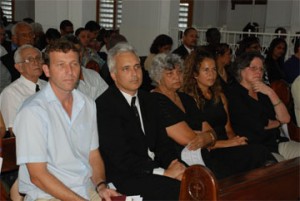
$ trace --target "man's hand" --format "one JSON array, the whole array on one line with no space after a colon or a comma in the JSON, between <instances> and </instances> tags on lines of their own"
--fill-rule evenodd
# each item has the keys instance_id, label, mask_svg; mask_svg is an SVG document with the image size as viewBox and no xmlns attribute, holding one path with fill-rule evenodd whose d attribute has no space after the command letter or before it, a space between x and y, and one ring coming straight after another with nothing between
<instances>
[{"instance_id":1,"label":"man's hand","mask_svg":"<svg viewBox=\"0 0 300 201\"><path fill-rule=\"evenodd\" d=\"M101 199L105 199L105 201L111 201L111 197L118 196L122 195L120 194L114 190L112 189L110 189L105 186L104 187L100 186L98 188L98 193Z\"/></svg>"},{"instance_id":2,"label":"man's hand","mask_svg":"<svg viewBox=\"0 0 300 201\"><path fill-rule=\"evenodd\" d=\"M176 159L172 161L169 166L168 169L165 170L164 175L165 176L179 180L181 180L183 174L186 168L184 164L181 163Z\"/></svg>"}]
</instances>

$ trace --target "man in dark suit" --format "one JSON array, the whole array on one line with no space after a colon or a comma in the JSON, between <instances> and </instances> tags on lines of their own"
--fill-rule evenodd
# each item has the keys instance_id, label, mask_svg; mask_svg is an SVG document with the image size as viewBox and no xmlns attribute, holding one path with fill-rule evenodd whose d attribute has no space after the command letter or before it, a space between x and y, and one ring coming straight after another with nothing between
<instances>
[{"instance_id":1,"label":"man in dark suit","mask_svg":"<svg viewBox=\"0 0 300 201\"><path fill-rule=\"evenodd\" d=\"M184 59L190 54L192 50L196 47L198 38L197 30L191 26L184 31L182 39L182 45L178 47L178 48L173 51L173 53L178 55L183 59Z\"/></svg>"},{"instance_id":2,"label":"man in dark suit","mask_svg":"<svg viewBox=\"0 0 300 201\"><path fill-rule=\"evenodd\" d=\"M128 195L134 195L139 194L146 200L178 200L180 186L180 182L185 166L177 160L175 150L172 150L171 142L165 131L158 122L157 113L155 109L155 102L151 97L149 93L138 89L142 82L142 71L139 58L133 48L128 43L119 43L108 52L108 64L111 76L115 83L115 86L111 86L96 100L97 110L100 150L104 160L108 180L114 184L119 192Z\"/></svg>"}]
</instances>

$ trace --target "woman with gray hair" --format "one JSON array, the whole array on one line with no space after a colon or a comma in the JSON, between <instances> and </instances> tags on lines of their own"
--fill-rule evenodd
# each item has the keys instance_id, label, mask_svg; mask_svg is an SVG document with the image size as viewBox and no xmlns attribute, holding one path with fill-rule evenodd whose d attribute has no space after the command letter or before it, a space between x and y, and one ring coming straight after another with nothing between
<instances>
[{"instance_id":1,"label":"woman with gray hair","mask_svg":"<svg viewBox=\"0 0 300 201\"><path fill-rule=\"evenodd\" d=\"M231 121L233 129L238 133L242 134L248 138L248 144L260 144L268 148L269 151L272 152L278 161L294 158L300 156L300 143L294 141L290 141L286 138L280 137L280 125L290 121L290 116L285 106L271 87L263 83L263 75L265 70L264 65L264 59L258 52L249 52L243 54L236 59L234 69L235 77L238 83L236 83L232 86L228 95L229 111Z\"/></svg>"},{"instance_id":2,"label":"woman with gray hair","mask_svg":"<svg viewBox=\"0 0 300 201\"><path fill-rule=\"evenodd\" d=\"M182 84L182 77L183 63L177 55L171 54L158 54L153 60L150 72L150 76L158 86L152 91L157 101L157 105L160 115L160 121L166 129L168 135L173 141L179 157L188 165L199 164L205 165L212 170L218 179L249 170L262 166L269 160L274 160L270 153L262 146L254 146L250 148L247 146L213 149L217 139L215 132L207 122L205 118L197 107L196 103L192 97L182 92L178 91ZM245 156L245 149L257 150L255 151L247 151ZM238 161L239 165L231 166Z\"/></svg>"}]
</instances>

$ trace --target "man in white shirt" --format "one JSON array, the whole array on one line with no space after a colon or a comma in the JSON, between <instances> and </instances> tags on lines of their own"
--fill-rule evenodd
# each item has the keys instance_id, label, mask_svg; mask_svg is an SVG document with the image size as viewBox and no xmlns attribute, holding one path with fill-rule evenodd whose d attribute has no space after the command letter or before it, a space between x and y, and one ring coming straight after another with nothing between
<instances>
[{"instance_id":1,"label":"man in white shirt","mask_svg":"<svg viewBox=\"0 0 300 201\"><path fill-rule=\"evenodd\" d=\"M0 96L0 108L6 127L10 132L13 137L13 133L12 129L17 111L25 99L34 94L35 94L38 89L42 89L46 85L46 81L39 79L42 74L42 65L43 61L41 52L36 48L30 45L23 45L17 49L14 55L15 67L21 75L20 77L5 88L2 92Z\"/></svg>"},{"instance_id":2,"label":"man in white shirt","mask_svg":"<svg viewBox=\"0 0 300 201\"><path fill-rule=\"evenodd\" d=\"M108 88L108 85L107 84L100 75L95 71L90 69L84 68L86 67L81 67L81 71L80 78L78 84L77 89L86 95L95 100Z\"/></svg>"},{"instance_id":3,"label":"man in white shirt","mask_svg":"<svg viewBox=\"0 0 300 201\"><path fill-rule=\"evenodd\" d=\"M18 112L14 126L16 136L17 162L20 166L19 173L19 192L26 194L25 201L42 200L53 200L100 201L103 199L110 201L110 197L118 195L114 190L106 188L104 165L98 147L98 135L96 115L96 107L94 101L74 88L78 81L80 72L79 51L73 44L64 40L59 40L47 47L45 61L43 69L49 81L45 88L38 93L26 100Z\"/></svg>"}]
</instances>

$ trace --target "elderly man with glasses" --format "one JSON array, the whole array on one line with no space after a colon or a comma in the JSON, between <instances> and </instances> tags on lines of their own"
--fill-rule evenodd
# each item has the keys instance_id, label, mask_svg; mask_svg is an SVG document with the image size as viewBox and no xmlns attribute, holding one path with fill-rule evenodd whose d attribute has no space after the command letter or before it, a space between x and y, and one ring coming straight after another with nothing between
<instances>
[{"instance_id":1,"label":"elderly man with glasses","mask_svg":"<svg viewBox=\"0 0 300 201\"><path fill-rule=\"evenodd\" d=\"M18 79L13 82L4 89L0 96L0 109L2 113L4 120L6 126L12 136L13 136L12 128L14 123L15 116L18 109L21 105L24 100L35 93L46 85L46 81L39 79L43 72L42 69L43 60L42 57L42 53L36 48L30 45L23 45L17 49L14 55L15 67L21 75Z\"/></svg>"}]
</instances>

